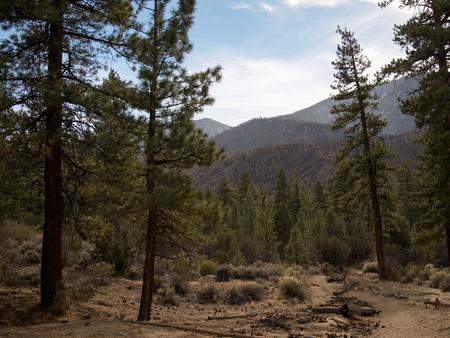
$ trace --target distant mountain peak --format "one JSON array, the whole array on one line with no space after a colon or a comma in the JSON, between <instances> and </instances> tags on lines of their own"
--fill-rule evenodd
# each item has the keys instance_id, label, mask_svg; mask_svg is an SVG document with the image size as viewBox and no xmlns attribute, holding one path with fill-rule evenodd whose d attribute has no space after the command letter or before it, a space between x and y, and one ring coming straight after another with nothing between
<instances>
[{"instance_id":1,"label":"distant mountain peak","mask_svg":"<svg viewBox=\"0 0 450 338\"><path fill-rule=\"evenodd\" d=\"M380 113L388 121L388 126L383 130L383 134L399 134L415 130L415 125L414 118L401 113L398 99L404 99L417 88L417 80L410 78L404 78L380 85L373 91L379 96L378 107L375 112ZM298 111L291 114L282 116L282 118L287 118L309 122L313 122L327 124L333 120L333 116L330 114L330 110L334 103L332 99L328 98L309 107Z\"/></svg>"},{"instance_id":2,"label":"distant mountain peak","mask_svg":"<svg viewBox=\"0 0 450 338\"><path fill-rule=\"evenodd\" d=\"M217 121L210 118L203 118L201 119L195 120L193 121L195 126L199 129L200 129L205 133L211 138L221 133L226 130L230 129L231 127L227 125Z\"/></svg>"}]
</instances>

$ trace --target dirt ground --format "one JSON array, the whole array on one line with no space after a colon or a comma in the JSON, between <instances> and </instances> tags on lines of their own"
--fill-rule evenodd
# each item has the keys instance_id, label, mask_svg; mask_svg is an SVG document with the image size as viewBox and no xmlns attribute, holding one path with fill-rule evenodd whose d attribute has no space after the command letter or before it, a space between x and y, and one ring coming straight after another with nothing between
<instances>
[{"instance_id":1,"label":"dirt ground","mask_svg":"<svg viewBox=\"0 0 450 338\"><path fill-rule=\"evenodd\" d=\"M38 305L39 297L38 288L24 288L0 287L0 336L11 337L195 337L227 336L222 332L244 337L390 337L450 337L450 308L424 308L424 298L433 299L437 297L442 301L450 303L450 295L427 287L410 284L402 284L377 280L376 274L365 274L354 269L347 277L347 284L353 289L338 296L332 294L343 290L343 283L327 283L325 275L304 275L304 281L308 288L308 299L304 302L283 300L274 282L260 281L266 292L264 300L240 306L229 305L220 300L217 304L199 304L194 296L200 282L192 283L189 296L179 298L177 306L163 306L157 296L154 307L152 324L175 325L178 329L126 322L136 319L139 304L140 282L123 279L110 279L107 285L88 288L88 280L77 278L77 284L87 287L76 295L77 299L64 314L44 312ZM344 303L372 307L382 313L371 317L355 317L348 319L340 315L318 315L311 312L311 306L328 305L340 306ZM213 283L222 291L245 282L236 280L226 283ZM216 331L216 334L194 333L195 328ZM224 319L216 317L248 315L244 318Z\"/></svg>"}]
</instances>

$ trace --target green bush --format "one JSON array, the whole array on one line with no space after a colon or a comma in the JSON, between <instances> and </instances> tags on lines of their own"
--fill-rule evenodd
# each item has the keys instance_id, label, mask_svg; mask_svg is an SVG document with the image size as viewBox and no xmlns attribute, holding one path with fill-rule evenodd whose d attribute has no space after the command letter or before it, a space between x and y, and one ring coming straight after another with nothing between
<instances>
[{"instance_id":1,"label":"green bush","mask_svg":"<svg viewBox=\"0 0 450 338\"><path fill-rule=\"evenodd\" d=\"M218 291L214 285L210 284L205 284L200 286L196 293L196 295L198 302L203 303L216 303L216 302L218 298Z\"/></svg>"},{"instance_id":2,"label":"green bush","mask_svg":"<svg viewBox=\"0 0 450 338\"><path fill-rule=\"evenodd\" d=\"M350 251L349 246L343 241L337 238L336 236L332 235L326 240L324 245L322 249L322 257L324 261L329 263L337 267L342 268L347 262Z\"/></svg>"},{"instance_id":3,"label":"green bush","mask_svg":"<svg viewBox=\"0 0 450 338\"><path fill-rule=\"evenodd\" d=\"M101 279L101 284L104 284L104 278L113 274L114 270L114 268L112 264L105 262L100 262L95 265L95 270L97 274Z\"/></svg>"},{"instance_id":4,"label":"green bush","mask_svg":"<svg viewBox=\"0 0 450 338\"><path fill-rule=\"evenodd\" d=\"M288 278L284 278L279 281L278 286L279 289L283 297L293 299L291 298L296 298L301 301L305 300L306 296L305 287L303 283L297 279L289 277Z\"/></svg>"},{"instance_id":5,"label":"green bush","mask_svg":"<svg viewBox=\"0 0 450 338\"><path fill-rule=\"evenodd\" d=\"M215 262L208 260L204 259L206 260L201 261L199 265L199 272L201 276L211 275L215 275L217 270L217 265Z\"/></svg>"}]
</instances>

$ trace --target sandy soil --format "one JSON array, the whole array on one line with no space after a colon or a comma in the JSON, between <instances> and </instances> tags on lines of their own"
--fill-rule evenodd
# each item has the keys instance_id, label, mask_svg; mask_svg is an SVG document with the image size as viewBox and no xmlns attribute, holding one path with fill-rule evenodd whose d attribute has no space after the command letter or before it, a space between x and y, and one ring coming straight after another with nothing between
<instances>
[{"instance_id":1,"label":"sandy soil","mask_svg":"<svg viewBox=\"0 0 450 338\"><path fill-rule=\"evenodd\" d=\"M180 299L178 306L163 306L157 296L154 308L153 323L173 324L194 328L200 328L259 337L334 337L358 337L362 336L385 337L450 337L450 309L440 308L425 308L423 302L424 297L438 297L443 301L450 302L450 294L443 294L438 290L420 286L378 281L375 275L353 271L346 279L351 281L355 289L335 298L332 293L342 290L343 283L327 283L324 275L305 275L305 282L309 296L306 302L289 301L282 299L275 284L270 282L261 283L267 292L264 301L251 303L241 306L228 305L220 301L216 304L199 304L195 298L195 290L199 287L199 283L192 283L190 295ZM123 320L134 320L138 312L140 282L123 279L109 280L108 285L101 286L96 290L86 291L86 299L81 302L74 302L64 315L48 314L37 306L39 300L37 288L14 288L0 287L0 336L13 337L207 337L215 336L181 330L128 323ZM340 305L344 302L352 304L372 306L381 312L378 316L347 319L339 315L313 315L309 308L318 305ZM252 317L223 320L208 320L208 317L241 315L256 314ZM238 281L225 283L214 283L222 292L228 288L246 282ZM274 318L274 327L267 327L263 319Z\"/></svg>"}]
</instances>

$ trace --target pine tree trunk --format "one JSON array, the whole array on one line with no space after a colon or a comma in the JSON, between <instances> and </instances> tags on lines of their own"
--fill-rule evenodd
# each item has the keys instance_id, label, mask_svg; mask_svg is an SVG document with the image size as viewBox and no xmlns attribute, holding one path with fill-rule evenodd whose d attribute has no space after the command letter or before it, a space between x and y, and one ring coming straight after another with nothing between
<instances>
[{"instance_id":1,"label":"pine tree trunk","mask_svg":"<svg viewBox=\"0 0 450 338\"><path fill-rule=\"evenodd\" d=\"M151 310L154 282L155 265L156 245L157 216L156 210L154 209L148 211L148 223L146 241L146 254L144 270L143 281L141 296L139 313L138 317L138 321L146 321L150 320L151 314Z\"/></svg>"},{"instance_id":2,"label":"pine tree trunk","mask_svg":"<svg viewBox=\"0 0 450 338\"><path fill-rule=\"evenodd\" d=\"M41 272L41 305L50 306L55 302L59 290L62 286L62 254L61 250L62 234L62 228L64 216L63 181L62 174L62 100L61 96L63 36L63 26L64 0L56 0L51 3L55 13L51 17L49 31L48 69L49 87L45 97L47 109L46 118L45 161L45 215L43 237Z\"/></svg>"},{"instance_id":3,"label":"pine tree trunk","mask_svg":"<svg viewBox=\"0 0 450 338\"><path fill-rule=\"evenodd\" d=\"M376 251L378 266L378 270L380 278L387 278L384 253L383 242L383 231L381 214L379 202L378 197L376 179L372 172L370 179L370 191L375 223L375 241Z\"/></svg>"},{"instance_id":4,"label":"pine tree trunk","mask_svg":"<svg viewBox=\"0 0 450 338\"><path fill-rule=\"evenodd\" d=\"M446 227L446 241L447 243L448 265L450 268L450 222Z\"/></svg>"}]
</instances>

